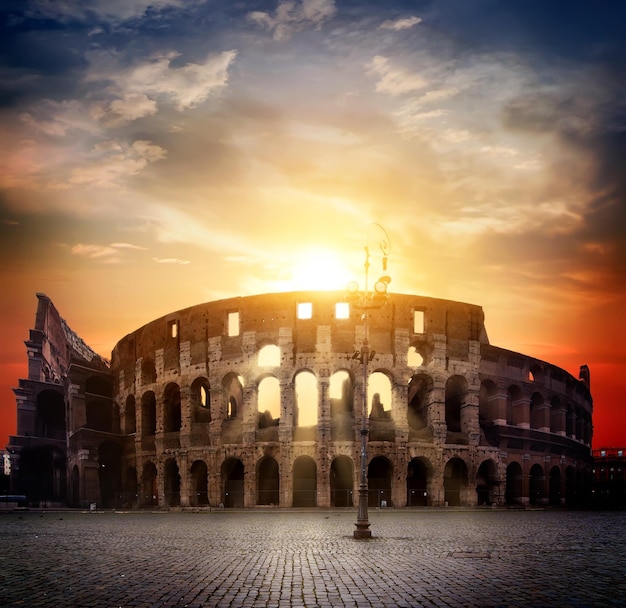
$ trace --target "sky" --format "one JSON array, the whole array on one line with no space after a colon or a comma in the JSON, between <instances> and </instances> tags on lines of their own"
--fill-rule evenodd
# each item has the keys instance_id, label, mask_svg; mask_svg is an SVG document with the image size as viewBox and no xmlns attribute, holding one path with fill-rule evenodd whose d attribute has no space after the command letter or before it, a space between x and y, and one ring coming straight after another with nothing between
<instances>
[{"instance_id":1,"label":"sky","mask_svg":"<svg viewBox=\"0 0 626 608\"><path fill-rule=\"evenodd\" d=\"M25 342L34 323L38 291L47 294L73 330L105 358L120 338L159 316L199 303L234 296L304 289L342 289L351 278L363 282L365 246L370 247L372 272L378 272L380 241L388 241L390 290L482 305L490 343L554 363L577 377L580 365L589 365L594 403L594 447L626 446L626 170L626 70L625 3L613 0L414 0L256 0L4 0L0 6L0 377L0 446L16 430L14 387L27 374Z\"/></svg>"}]
</instances>

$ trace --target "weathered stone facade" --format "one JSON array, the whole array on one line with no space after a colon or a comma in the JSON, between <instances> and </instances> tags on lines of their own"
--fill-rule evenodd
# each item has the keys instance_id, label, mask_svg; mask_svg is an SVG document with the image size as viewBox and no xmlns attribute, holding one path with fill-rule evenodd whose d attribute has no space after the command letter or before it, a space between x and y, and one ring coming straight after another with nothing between
<instances>
[{"instance_id":1,"label":"weathered stone facade","mask_svg":"<svg viewBox=\"0 0 626 608\"><path fill-rule=\"evenodd\" d=\"M156 319L120 340L113 350L110 370L97 369L82 358L65 369L64 394L66 437L57 447L66 454L67 496L70 504L127 507L252 507L261 505L330 507L355 505L360 467L360 437L366 375L369 382L367 465L370 505L401 507L423 505L540 504L577 505L585 502L591 481L592 404L587 367L581 367L580 380L552 364L489 345L480 306L419 296L392 294L384 306L368 312L367 323L355 309L342 319L343 292L294 292L235 298L197 305ZM367 331L371 355L366 368L359 355ZM11 445L20 449L27 425L18 423L18 433ZM17 411L25 410L25 392L21 380Z\"/></svg>"}]
</instances>

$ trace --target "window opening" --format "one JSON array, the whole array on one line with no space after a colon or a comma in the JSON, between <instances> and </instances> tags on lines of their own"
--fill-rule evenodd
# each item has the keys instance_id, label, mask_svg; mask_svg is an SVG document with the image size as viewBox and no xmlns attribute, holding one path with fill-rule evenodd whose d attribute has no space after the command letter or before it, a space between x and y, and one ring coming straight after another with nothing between
<instances>
[{"instance_id":1,"label":"window opening","mask_svg":"<svg viewBox=\"0 0 626 608\"><path fill-rule=\"evenodd\" d=\"M312 318L312 302L302 302L297 304L297 319L308 319Z\"/></svg>"},{"instance_id":2,"label":"window opening","mask_svg":"<svg viewBox=\"0 0 626 608\"><path fill-rule=\"evenodd\" d=\"M335 306L335 319L350 319L350 306L348 302L338 302Z\"/></svg>"},{"instance_id":3,"label":"window opening","mask_svg":"<svg viewBox=\"0 0 626 608\"><path fill-rule=\"evenodd\" d=\"M413 329L414 333L420 334L424 333L424 311L416 310L414 312L413 325Z\"/></svg>"},{"instance_id":4,"label":"window opening","mask_svg":"<svg viewBox=\"0 0 626 608\"><path fill-rule=\"evenodd\" d=\"M422 366L423 362L423 358L421 354L417 351L415 347L410 347L407 354L407 365L410 367L418 367Z\"/></svg>"},{"instance_id":5,"label":"window opening","mask_svg":"<svg viewBox=\"0 0 626 608\"><path fill-rule=\"evenodd\" d=\"M277 345L269 344L260 349L258 356L258 365L262 367L276 367L280 365L280 358L281 354L280 349Z\"/></svg>"},{"instance_id":6,"label":"window opening","mask_svg":"<svg viewBox=\"0 0 626 608\"><path fill-rule=\"evenodd\" d=\"M228 314L228 336L238 336L240 332L240 317L239 312L232 312Z\"/></svg>"}]
</instances>

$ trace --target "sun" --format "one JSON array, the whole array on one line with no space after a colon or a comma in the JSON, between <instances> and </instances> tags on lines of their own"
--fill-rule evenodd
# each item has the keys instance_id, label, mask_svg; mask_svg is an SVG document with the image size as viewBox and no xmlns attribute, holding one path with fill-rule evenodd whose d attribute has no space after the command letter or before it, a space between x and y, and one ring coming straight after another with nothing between
<instances>
[{"instance_id":1,"label":"sun","mask_svg":"<svg viewBox=\"0 0 626 608\"><path fill-rule=\"evenodd\" d=\"M294 291L303 290L331 290L344 289L352 277L346 267L345 262L340 253L324 248L310 248L295 254L290 266L291 277L289 281L291 287Z\"/></svg>"}]
</instances>

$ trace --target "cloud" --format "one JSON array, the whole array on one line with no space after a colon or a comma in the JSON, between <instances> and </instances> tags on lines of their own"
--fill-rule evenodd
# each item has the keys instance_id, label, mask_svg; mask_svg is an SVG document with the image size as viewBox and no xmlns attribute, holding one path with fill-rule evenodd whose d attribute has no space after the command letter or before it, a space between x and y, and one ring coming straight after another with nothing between
<instances>
[{"instance_id":1,"label":"cloud","mask_svg":"<svg viewBox=\"0 0 626 608\"><path fill-rule=\"evenodd\" d=\"M379 27L379 29L398 31L411 28L416 25L422 22L421 18L414 16L410 16L412 17L400 18L393 20L388 20L382 23Z\"/></svg>"},{"instance_id":2,"label":"cloud","mask_svg":"<svg viewBox=\"0 0 626 608\"><path fill-rule=\"evenodd\" d=\"M116 99L109 102L101 102L94 104L91 110L91 114L95 119L103 122L108 126L117 126L137 119L156 114L157 110L157 105L156 101L149 98L144 94L132 93L134 94L126 94L121 98Z\"/></svg>"},{"instance_id":3,"label":"cloud","mask_svg":"<svg viewBox=\"0 0 626 608\"><path fill-rule=\"evenodd\" d=\"M50 183L50 187L61 189L77 186L120 189L124 187L127 179L138 175L150 164L166 158L167 154L163 148L147 140L138 140L129 145L125 142L111 141L94 147L88 159L71 169L69 177Z\"/></svg>"},{"instance_id":4,"label":"cloud","mask_svg":"<svg viewBox=\"0 0 626 608\"><path fill-rule=\"evenodd\" d=\"M86 21L93 19L94 14L100 19L114 23L144 16L148 10L154 11L174 7L183 7L186 0L59 0L32 0L27 14L39 19L43 18L66 22L73 20Z\"/></svg>"},{"instance_id":5,"label":"cloud","mask_svg":"<svg viewBox=\"0 0 626 608\"><path fill-rule=\"evenodd\" d=\"M127 68L120 67L118 57L114 52L97 51L87 54L92 64L85 82L109 82L108 92L120 96L116 105L109 104L104 109L127 119L131 110L130 100L139 100L142 106L137 115L144 116L151 113L154 107L149 102L149 96L153 96L165 102L173 103L179 111L195 107L228 83L228 70L237 55L235 49L218 53L209 53L204 61L199 63L188 63L180 67L172 66L173 61L180 55L174 52L162 54Z\"/></svg>"},{"instance_id":6,"label":"cloud","mask_svg":"<svg viewBox=\"0 0 626 608\"><path fill-rule=\"evenodd\" d=\"M191 262L189 260L185 260L177 258L153 258L153 259L156 263L163 264L186 265L190 264Z\"/></svg>"},{"instance_id":7,"label":"cloud","mask_svg":"<svg viewBox=\"0 0 626 608\"><path fill-rule=\"evenodd\" d=\"M417 74L411 73L401 68L393 68L390 64L389 59L377 54L367 66L368 72L380 76L380 80L376 83L376 91L388 94L395 97L403 94L422 89L427 85L427 81L422 77Z\"/></svg>"},{"instance_id":8,"label":"cloud","mask_svg":"<svg viewBox=\"0 0 626 608\"><path fill-rule=\"evenodd\" d=\"M80 243L71 247L70 251L72 255L84 257L92 260L96 260L108 264L115 264L120 262L119 251L115 247L92 244L84 244Z\"/></svg>"},{"instance_id":9,"label":"cloud","mask_svg":"<svg viewBox=\"0 0 626 608\"><path fill-rule=\"evenodd\" d=\"M273 33L273 39L278 40L290 37L293 32L298 31L311 24L319 27L324 21L332 17L336 13L335 0L279 0L278 4L273 16L269 12L259 11L248 12L248 19Z\"/></svg>"}]
</instances>

